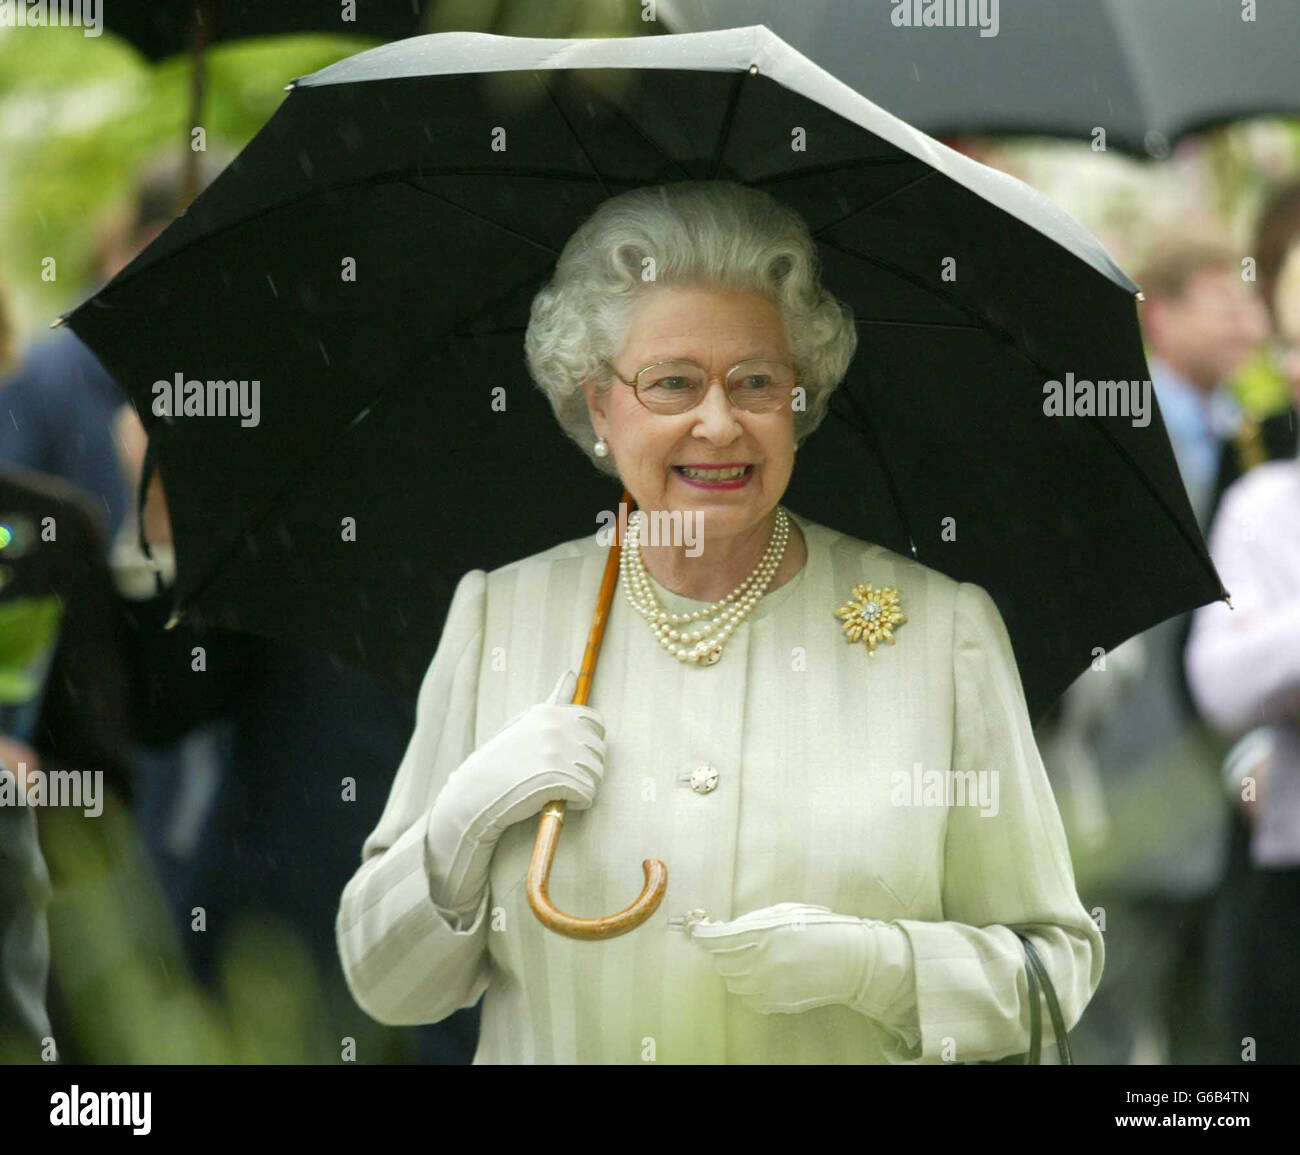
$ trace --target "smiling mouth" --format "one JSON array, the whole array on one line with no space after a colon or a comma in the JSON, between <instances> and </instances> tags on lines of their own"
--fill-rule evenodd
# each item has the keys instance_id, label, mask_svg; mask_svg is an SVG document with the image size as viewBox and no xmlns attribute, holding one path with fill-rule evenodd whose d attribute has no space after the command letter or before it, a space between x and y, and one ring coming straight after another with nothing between
<instances>
[{"instance_id":1,"label":"smiling mouth","mask_svg":"<svg viewBox=\"0 0 1300 1155\"><path fill-rule=\"evenodd\" d=\"M706 468L682 466L671 467L684 476L693 480L714 482L740 479L752 471L753 465L749 465L714 468Z\"/></svg>"}]
</instances>

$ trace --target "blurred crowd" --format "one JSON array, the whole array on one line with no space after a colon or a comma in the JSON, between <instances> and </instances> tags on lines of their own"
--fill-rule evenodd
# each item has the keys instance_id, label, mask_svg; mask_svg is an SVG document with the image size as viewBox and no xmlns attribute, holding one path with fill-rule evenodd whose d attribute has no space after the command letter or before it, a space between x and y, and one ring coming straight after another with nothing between
<instances>
[{"instance_id":1,"label":"blurred crowd","mask_svg":"<svg viewBox=\"0 0 1300 1155\"><path fill-rule=\"evenodd\" d=\"M0 284L0 761L8 778L64 767L102 770L106 794L98 818L68 807L0 809L0 1060L109 1062L338 1061L350 1042L357 1061L469 1063L477 1040L477 1008L422 1029L381 1028L354 1005L342 981L333 934L339 896L377 819L414 723L414 705L367 675L302 648L212 628L170 627L175 569L165 497L155 477L136 500L146 469L146 438L124 395L86 347L64 330L20 348L6 321ZM1080 894L1106 933L1107 961L1100 989L1073 1035L1077 1061L1099 1063L1296 1062L1300 1021L1300 695L1300 487L1295 410L1300 406L1300 183L1275 189L1255 228L1253 278L1243 275L1243 253L1220 237L1185 233L1153 238L1137 281L1154 390L1185 486L1232 600L1164 623L1094 662L1041 725L1038 737L1071 843ZM102 244L97 271L105 282L162 230L181 208L180 169L165 164L142 174L127 226ZM1292 402L1273 414L1246 413L1230 386L1246 361L1263 353L1288 386Z\"/></svg>"},{"instance_id":2,"label":"blurred crowd","mask_svg":"<svg viewBox=\"0 0 1300 1155\"><path fill-rule=\"evenodd\" d=\"M1214 235L1159 238L1135 278L1145 291L1140 313L1154 390L1188 496L1231 600L1165 622L1095 661L1038 729L1039 742L1069 836L1081 896L1106 933L1107 959L1101 985L1073 1036L1078 1061L1104 1063L1296 1062L1300 1003L1295 982L1300 937L1295 898L1300 869L1300 760L1292 743L1300 731L1300 634L1286 628L1287 614L1300 622L1300 554L1295 547L1300 505L1286 509L1274 494L1299 478L1296 420L1300 399L1300 183L1277 188L1259 218L1250 257ZM1287 386L1290 401L1273 414L1246 414L1228 386L1261 346Z\"/></svg>"},{"instance_id":3,"label":"blurred crowd","mask_svg":"<svg viewBox=\"0 0 1300 1155\"><path fill-rule=\"evenodd\" d=\"M173 611L175 566L165 497L154 474L148 500L136 506L148 439L124 394L83 343L66 330L39 341L5 368L0 439L0 583L0 663L0 694L0 762L17 774L63 766L102 769L108 798L98 818L65 808L0 808L2 954L0 1058L39 1062L52 1043L61 1061L301 1062L374 1061L470 1062L477 1034L477 1010L418 1031L381 1028L356 1007L343 982L333 935L338 899L376 822L414 723L414 704L367 675L307 649L219 629L166 625ZM142 175L125 228L102 243L98 279L104 283L166 227L182 208L182 166L164 160ZM25 620L54 598L63 618L38 638ZM58 551L33 547L50 517L57 528Z\"/></svg>"}]
</instances>

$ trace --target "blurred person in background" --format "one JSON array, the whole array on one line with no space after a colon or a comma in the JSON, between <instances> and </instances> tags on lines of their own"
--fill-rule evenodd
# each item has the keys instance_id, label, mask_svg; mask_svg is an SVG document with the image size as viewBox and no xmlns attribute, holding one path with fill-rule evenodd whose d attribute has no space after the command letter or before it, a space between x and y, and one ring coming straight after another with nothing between
<instances>
[{"instance_id":1,"label":"blurred person in background","mask_svg":"<svg viewBox=\"0 0 1300 1155\"><path fill-rule=\"evenodd\" d=\"M1270 732L1263 728L1244 737L1229 754L1224 770L1232 802L1227 818L1228 832L1225 871L1215 903L1210 938L1210 980L1216 1002L1225 1007L1226 1047L1239 1048L1244 1032L1240 993L1253 965L1247 907L1241 898L1249 891L1254 868L1250 857L1251 827L1249 818L1255 803L1240 801L1240 780L1269 745ZM1289 340L1279 335L1270 346L1269 368L1284 381L1285 404L1261 416L1244 415L1236 437L1224 446L1212 506L1212 517L1228 488L1243 474L1266 461L1294 457L1300 444L1297 408L1300 403L1293 366L1288 369ZM1281 185L1268 196L1256 228L1254 251L1257 263L1257 287L1276 335L1281 333L1278 281L1290 247L1300 236L1300 180Z\"/></svg>"},{"instance_id":2,"label":"blurred person in background","mask_svg":"<svg viewBox=\"0 0 1300 1155\"><path fill-rule=\"evenodd\" d=\"M130 502L111 438L113 417L126 396L86 345L69 330L63 327L35 342L0 391L0 462L62 477L81 487L92 499L107 545L120 530ZM114 221L103 231L97 263L97 285L103 285L166 228L179 210L180 165L170 156L147 169L135 191L131 213L125 223Z\"/></svg>"},{"instance_id":3,"label":"blurred person in background","mask_svg":"<svg viewBox=\"0 0 1300 1155\"><path fill-rule=\"evenodd\" d=\"M0 805L0 1062L17 1062L38 1055L41 1041L51 1033L45 1001L49 967L49 939L45 912L51 893L49 875L39 844L35 812L30 809ZM7 303L0 283L0 375L10 371L14 355ZM14 769L0 768L0 792L18 788L16 750L0 751L0 764L13 761Z\"/></svg>"},{"instance_id":4,"label":"blurred person in background","mask_svg":"<svg viewBox=\"0 0 1300 1155\"><path fill-rule=\"evenodd\" d=\"M62 328L37 340L0 389L0 466L40 471L72 483L83 496L97 524L100 549L105 556L130 522L133 497L123 476L114 437L114 418L127 397L91 351L69 330ZM164 895L175 906L180 890L179 877L191 852L196 824L216 788L228 741L228 726L219 721L164 745L152 745L132 715L131 757L136 775L132 806ZM181 210L182 162L170 148L145 166L125 202L114 210L101 229L95 264L98 285L107 282L162 232ZM201 158L200 173L204 185L216 175L227 154L216 148ZM123 622L110 597L110 611L115 627ZM118 632L124 646L131 635ZM139 663L128 663L132 674Z\"/></svg>"},{"instance_id":5,"label":"blurred person in background","mask_svg":"<svg viewBox=\"0 0 1300 1155\"><path fill-rule=\"evenodd\" d=\"M14 364L0 370L0 463L62 477L83 489L101 524L106 550L121 531L135 497L126 488L113 438L114 416L128 398L91 351L70 329L61 327L37 340ZM161 234L182 209L183 165L172 149L146 164L123 205L107 218L100 231L95 261L96 289L103 286ZM216 147L200 156L200 178L204 188L229 160L231 151Z\"/></svg>"},{"instance_id":6,"label":"blurred person in background","mask_svg":"<svg viewBox=\"0 0 1300 1155\"><path fill-rule=\"evenodd\" d=\"M355 1004L345 986L333 934L338 895L355 870L355 848L378 821L387 797L392 765L400 760L415 720L414 703L367 674L309 649L223 629L182 625L163 629L174 608L175 560L162 480L154 473L145 507L145 527L154 563L145 557L129 524L114 552L114 569L142 655L137 693L144 704L150 740L169 741L211 717L229 717L233 728L230 754L214 804L204 819L178 904L187 924L194 909L203 908L207 931L189 936L195 967L205 983L220 984L222 947L250 933L275 950L287 930L307 951L295 964L310 970L324 1000L321 1060L347 1036L357 1040L357 1061L469 1064L477 1042L479 1010L473 1007L417 1032L378 1025ZM135 411L127 405L117 416L118 441L131 488L139 485L147 440ZM194 652L202 647L203 669L195 669ZM161 574L165 589L158 593L154 573Z\"/></svg>"},{"instance_id":7,"label":"blurred person in background","mask_svg":"<svg viewBox=\"0 0 1300 1155\"><path fill-rule=\"evenodd\" d=\"M1203 237L1167 242L1154 249L1138 279L1146 297L1142 318L1154 390L1194 512L1203 528L1210 520L1223 449L1238 435L1243 416L1228 383L1269 335L1268 312L1243 275L1241 255L1224 241Z\"/></svg>"},{"instance_id":8,"label":"blurred person in background","mask_svg":"<svg viewBox=\"0 0 1300 1155\"><path fill-rule=\"evenodd\" d=\"M1297 452L1300 423L1291 390L1287 391L1285 405L1258 418L1244 414L1237 434L1224 448L1217 479L1213 507L1217 504L1229 485L1248 470L1265 461L1294 456ZM1268 199L1257 225L1254 247L1257 264L1257 286L1260 299L1266 307L1272 328L1277 331L1280 324L1276 302L1279 277L1290 248L1300 233L1300 180L1282 185ZM1275 351L1273 367L1285 378L1286 370L1279 362Z\"/></svg>"},{"instance_id":9,"label":"blurred person in background","mask_svg":"<svg viewBox=\"0 0 1300 1155\"><path fill-rule=\"evenodd\" d=\"M139 564L134 504L140 461L127 452L129 476L115 437L126 396L81 342L65 329L39 343L0 394L0 463L40 466L82 487L105 531L100 553L110 553L119 600L102 617L120 625L132 690L135 760L141 772L134 810L175 928L194 968L209 987L229 986L223 969L228 955L257 958L283 978L294 967L293 987L312 1005L323 996L310 966L338 971L332 928L337 895L354 865L350 852L331 864L329 848L355 846L379 817L390 767L412 725L413 708L361 676L337 671L326 658L224 631L161 631L170 610L170 592L159 596L152 570ZM359 1061L409 1058L417 1044L430 1062L468 1062L477 1032L477 1012L420 1033L384 1031L361 1015L344 991L335 1002L343 1018L326 1011L312 1019L316 1049L286 1024L280 1062L337 1056L341 1035L378 1042L360 1048ZM180 210L180 165L170 155L144 170L124 230L109 233L100 264L101 277L110 278L165 229ZM232 945L231 931L241 910L279 913L282 921ZM112 1031L85 1024L95 1035L93 1061L114 1060ZM146 515L163 555L170 535L164 510ZM191 646L203 645L209 658L206 673L192 669ZM124 872L110 882L115 894L139 893ZM343 800L343 777L357 779L358 801ZM205 184L221 165L212 153L205 157ZM317 828L332 830L323 854L312 833ZM153 915L138 909L130 920L153 925ZM376 778L369 789L365 770L373 758ZM195 922L195 907L203 907L206 930ZM336 709L322 714L321 701L335 701ZM282 951L278 963L267 962L273 949ZM153 971L167 966L151 955ZM61 944L53 943L56 970Z\"/></svg>"},{"instance_id":10,"label":"blurred person in background","mask_svg":"<svg viewBox=\"0 0 1300 1155\"><path fill-rule=\"evenodd\" d=\"M1225 923L1235 944L1222 975L1225 1024L1242 1057L1268 1063L1300 1063L1300 640L1300 463L1294 455L1259 465L1228 486L1209 537L1212 555L1233 604L1214 603L1197 610L1186 654L1189 685L1204 716L1225 734L1243 736L1224 763L1224 783L1248 837L1248 865L1230 876L1221 895ZM1285 374L1294 405L1300 408L1300 243L1295 241L1276 279L1272 313L1276 321L1275 355Z\"/></svg>"},{"instance_id":11,"label":"blurred person in background","mask_svg":"<svg viewBox=\"0 0 1300 1155\"><path fill-rule=\"evenodd\" d=\"M116 963L108 952L82 952L72 971L60 966L85 928L72 925L74 909L94 898L108 881L101 867L111 835L105 826L131 806L135 785L131 761L129 700L118 609L105 560L98 521L77 487L47 475L0 467L0 765L11 771L30 802L16 803L17 794L0 794L2 828L29 825L19 840L38 834L46 865L13 863L18 875L0 881L0 890L11 890L24 880L51 901L48 938L43 920L4 942L4 957L18 959L34 949L53 959L47 1010L59 1060L78 1062L87 1058L79 1048L75 1019L85 985L102 981ZM35 1062L47 1057L32 1049L24 1061ZM148 935L130 932L142 949Z\"/></svg>"},{"instance_id":12,"label":"blurred person in background","mask_svg":"<svg viewBox=\"0 0 1300 1155\"><path fill-rule=\"evenodd\" d=\"M127 488L114 439L114 418L127 397L90 350L69 330L61 328L32 345L13 376L0 389L0 465L42 471L78 485L100 523L103 548L107 552L128 521L134 496ZM228 737L226 727L216 724L187 735L183 743L158 748L138 741L132 752L140 780L135 802L142 834L158 864L163 891L171 897L177 893L176 878L192 846L196 816L212 797ZM107 282L158 236L181 210L182 164L172 149L145 166L125 205L112 214L101 231L96 263L98 284ZM219 170L226 154L216 150L202 157L200 172L205 185Z\"/></svg>"},{"instance_id":13,"label":"blurred person in background","mask_svg":"<svg viewBox=\"0 0 1300 1155\"><path fill-rule=\"evenodd\" d=\"M1091 1063L1215 1063L1229 1061L1206 977L1207 924L1224 863L1224 802L1216 783L1225 745L1199 719L1182 674L1182 645L1189 617L1183 614L1117 647L1074 684L1038 731L1074 853L1080 892L1107 934L1107 966L1097 993L1072 1038L1079 1061ZM1239 253L1215 238L1182 237L1157 243L1136 279L1146 295L1142 318L1154 390L1191 504L1202 525L1211 512L1219 463L1242 418L1226 385L1267 334L1266 313L1243 279Z\"/></svg>"},{"instance_id":14,"label":"blurred person in background","mask_svg":"<svg viewBox=\"0 0 1300 1155\"><path fill-rule=\"evenodd\" d=\"M39 1062L43 1040L52 1034L45 1001L49 970L50 948L46 911L51 895L50 879L39 844L35 811L25 807L0 806L0 1064ZM17 789L16 771L0 766L0 792Z\"/></svg>"},{"instance_id":15,"label":"blurred person in background","mask_svg":"<svg viewBox=\"0 0 1300 1155\"><path fill-rule=\"evenodd\" d=\"M51 940L46 911L57 892L56 910L99 886L100 879L71 865L68 847L100 842L103 831L97 820L107 808L124 808L130 801L134 782L128 755L128 700L117 609L105 562L100 525L78 488L48 475L0 467L0 1056L9 1061L37 1062L50 1059L42 1041L52 1036L58 1058L79 1059L70 1020L67 978L57 968L49 983ZM8 360L7 325L0 320L0 361ZM60 781L77 783L74 806L59 785ZM83 965L82 977L96 969Z\"/></svg>"}]
</instances>

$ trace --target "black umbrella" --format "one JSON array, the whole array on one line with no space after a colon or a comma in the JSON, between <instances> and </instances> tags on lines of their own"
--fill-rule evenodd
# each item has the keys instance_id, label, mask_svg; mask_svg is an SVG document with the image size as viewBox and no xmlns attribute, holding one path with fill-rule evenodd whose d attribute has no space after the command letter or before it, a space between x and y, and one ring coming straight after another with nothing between
<instances>
[{"instance_id":1,"label":"black umbrella","mask_svg":"<svg viewBox=\"0 0 1300 1155\"><path fill-rule=\"evenodd\" d=\"M812 519L883 544L991 591L1009 626L1031 709L1038 714L1105 648L1224 593L1201 539L1153 399L1146 426L1127 416L1044 416L1045 381L1148 380L1131 283L1079 223L1023 184L955 153L872 105L760 27L705 34L553 42L450 32L382 46L302 78L251 144L165 233L67 320L128 391L145 420L170 501L179 563L178 602L194 620L314 645L386 676L413 693L431 657L456 579L594 530L597 511L614 508L617 493L563 437L523 367L522 338L530 303L570 233L604 198L634 186L696 178L732 179L761 187L804 214L819 242L827 285L857 311L862 346L822 428L802 449L787 504ZM248 417L154 417L154 384L247 381Z\"/></svg>"},{"instance_id":2,"label":"black umbrella","mask_svg":"<svg viewBox=\"0 0 1300 1155\"><path fill-rule=\"evenodd\" d=\"M1262 0L1254 6L1231 0L956 0L658 0L658 17L675 33L763 23L840 79L915 126L935 136L964 133L1022 133L1069 137L1093 143L1096 128L1105 129L1106 144L1139 157L1167 158L1175 142L1188 133L1251 115L1300 115L1300 3Z\"/></svg>"}]
</instances>

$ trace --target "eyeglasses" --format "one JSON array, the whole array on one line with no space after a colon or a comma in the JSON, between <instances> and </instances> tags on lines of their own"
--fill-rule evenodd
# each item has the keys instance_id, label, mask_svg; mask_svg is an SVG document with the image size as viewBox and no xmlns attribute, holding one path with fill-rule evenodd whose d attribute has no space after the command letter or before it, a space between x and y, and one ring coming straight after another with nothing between
<instances>
[{"instance_id":1,"label":"eyeglasses","mask_svg":"<svg viewBox=\"0 0 1300 1155\"><path fill-rule=\"evenodd\" d=\"M711 378L701 366L686 360L671 360L652 364L641 369L632 381L625 380L609 361L603 362L618 380L632 388L641 404L654 413L676 414L688 411L700 404L708 390ZM737 363L727 373L724 382L731 404L741 410L752 412L770 412L781 408L790 401L798 379L796 369L787 363L763 359L751 359Z\"/></svg>"}]
</instances>

